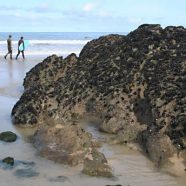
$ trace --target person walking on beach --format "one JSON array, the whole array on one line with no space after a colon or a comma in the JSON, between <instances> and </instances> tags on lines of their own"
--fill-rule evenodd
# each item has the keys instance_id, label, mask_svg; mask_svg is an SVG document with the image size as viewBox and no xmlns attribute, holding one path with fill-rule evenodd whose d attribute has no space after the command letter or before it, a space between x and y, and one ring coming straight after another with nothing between
<instances>
[{"instance_id":1,"label":"person walking on beach","mask_svg":"<svg viewBox=\"0 0 186 186\"><path fill-rule=\"evenodd\" d=\"M6 58L10 53L10 59L12 59L12 37L10 34L9 37L7 40L7 45L8 53L4 56L5 60Z\"/></svg>"},{"instance_id":2,"label":"person walking on beach","mask_svg":"<svg viewBox=\"0 0 186 186\"><path fill-rule=\"evenodd\" d=\"M25 49L23 37L22 36L18 42L18 54L16 56L16 61L20 53L22 53L22 56L24 60L25 58L24 53L24 49ZM20 50L20 45L24 45L23 46Z\"/></svg>"}]
</instances>

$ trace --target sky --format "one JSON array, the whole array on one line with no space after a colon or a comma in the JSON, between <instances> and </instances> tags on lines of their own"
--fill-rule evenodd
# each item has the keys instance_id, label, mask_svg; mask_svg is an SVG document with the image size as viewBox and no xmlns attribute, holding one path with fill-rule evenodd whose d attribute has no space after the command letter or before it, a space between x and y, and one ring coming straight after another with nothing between
<instances>
[{"instance_id":1,"label":"sky","mask_svg":"<svg viewBox=\"0 0 186 186\"><path fill-rule=\"evenodd\" d=\"M145 23L154 24L160 24L164 27L170 25L178 26L181 25L186 27L186 0L0 0L0 32L128 32L134 30L140 25Z\"/></svg>"}]
</instances>

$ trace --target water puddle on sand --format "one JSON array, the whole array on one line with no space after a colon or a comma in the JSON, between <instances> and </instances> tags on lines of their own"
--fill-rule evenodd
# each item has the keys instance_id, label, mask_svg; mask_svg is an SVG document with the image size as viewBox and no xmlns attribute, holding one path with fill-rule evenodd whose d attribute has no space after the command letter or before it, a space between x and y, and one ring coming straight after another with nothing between
<instances>
[{"instance_id":1,"label":"water puddle on sand","mask_svg":"<svg viewBox=\"0 0 186 186\"><path fill-rule=\"evenodd\" d=\"M34 186L32 185L43 186L96 186L115 185L120 184L124 186L144 186L148 185L153 186L186 186L186 176L176 177L156 169L150 161L144 156L141 153L121 145L111 145L103 142L102 146L100 149L106 156L113 169L116 178L110 179L91 177L81 174L82 166L70 167L58 164L38 156L34 147L26 140L26 136L33 132L28 129L19 131L12 125L10 116L11 110L13 106L19 98L22 92L22 83L26 72L40 60L35 60L35 64L28 60L23 64L18 62L12 62L12 67L10 68L9 62L5 63L0 63L0 120L0 132L9 130L16 133L18 137L17 141L13 143L8 143L0 142L0 160L8 156L15 158L15 166L11 169L7 169L0 165L0 186L7 186L15 185L24 186ZM87 130L93 133L94 138L99 139L103 141L111 136L99 133L93 125L86 126ZM20 66L24 65L24 68Z\"/></svg>"}]
</instances>

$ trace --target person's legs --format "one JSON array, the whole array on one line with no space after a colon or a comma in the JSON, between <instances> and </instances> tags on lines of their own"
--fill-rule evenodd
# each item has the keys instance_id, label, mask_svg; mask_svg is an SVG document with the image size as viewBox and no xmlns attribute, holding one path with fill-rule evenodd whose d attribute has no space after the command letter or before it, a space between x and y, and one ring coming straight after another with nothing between
<instances>
[{"instance_id":1,"label":"person's legs","mask_svg":"<svg viewBox=\"0 0 186 186\"><path fill-rule=\"evenodd\" d=\"M10 53L11 56L12 51L8 51L8 53L4 56L5 60L6 58Z\"/></svg>"},{"instance_id":2,"label":"person's legs","mask_svg":"<svg viewBox=\"0 0 186 186\"><path fill-rule=\"evenodd\" d=\"M12 50L10 53L10 59L12 59Z\"/></svg>"},{"instance_id":3,"label":"person's legs","mask_svg":"<svg viewBox=\"0 0 186 186\"><path fill-rule=\"evenodd\" d=\"M16 56L16 61L20 53L19 49L18 51L18 54Z\"/></svg>"},{"instance_id":4,"label":"person's legs","mask_svg":"<svg viewBox=\"0 0 186 186\"><path fill-rule=\"evenodd\" d=\"M12 59L12 49L9 49L10 59Z\"/></svg>"},{"instance_id":5,"label":"person's legs","mask_svg":"<svg viewBox=\"0 0 186 186\"><path fill-rule=\"evenodd\" d=\"M4 56L5 60L6 58L9 53L9 52Z\"/></svg>"},{"instance_id":6,"label":"person's legs","mask_svg":"<svg viewBox=\"0 0 186 186\"><path fill-rule=\"evenodd\" d=\"M22 55L23 59L25 59L24 52L25 51L22 51Z\"/></svg>"},{"instance_id":7,"label":"person's legs","mask_svg":"<svg viewBox=\"0 0 186 186\"><path fill-rule=\"evenodd\" d=\"M6 58L10 53L10 59L12 59L12 48L8 48L8 53L4 56L5 60Z\"/></svg>"}]
</instances>

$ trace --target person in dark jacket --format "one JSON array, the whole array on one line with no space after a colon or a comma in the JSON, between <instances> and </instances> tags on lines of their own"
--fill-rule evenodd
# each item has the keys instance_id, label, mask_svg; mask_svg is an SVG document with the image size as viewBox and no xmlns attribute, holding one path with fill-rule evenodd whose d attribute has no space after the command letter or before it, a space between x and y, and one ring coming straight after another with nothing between
<instances>
[{"instance_id":1,"label":"person in dark jacket","mask_svg":"<svg viewBox=\"0 0 186 186\"><path fill-rule=\"evenodd\" d=\"M18 42L18 54L16 56L16 61L20 53L22 53L23 60L24 58L25 60L24 51L25 49L23 37L22 36ZM20 50L20 45L23 44L23 48L24 49Z\"/></svg>"},{"instance_id":2,"label":"person in dark jacket","mask_svg":"<svg viewBox=\"0 0 186 186\"><path fill-rule=\"evenodd\" d=\"M10 34L9 37L7 40L7 45L8 53L4 56L5 60L6 58L10 53L10 59L12 59L12 37Z\"/></svg>"}]
</instances>

